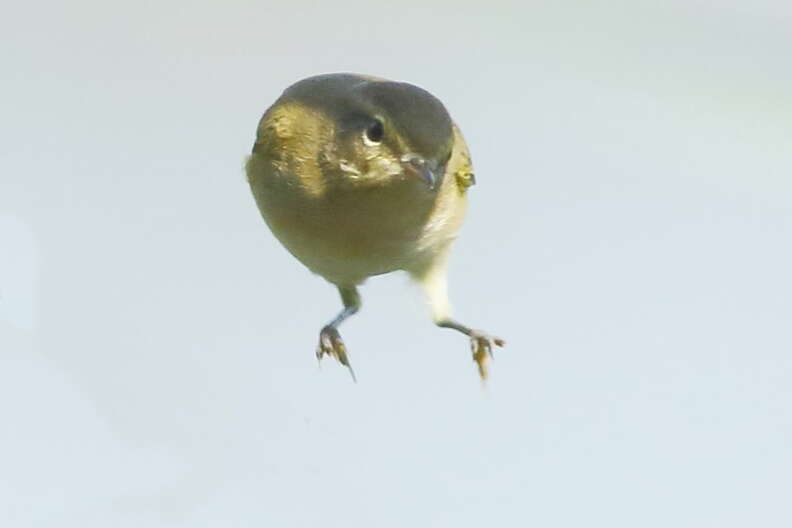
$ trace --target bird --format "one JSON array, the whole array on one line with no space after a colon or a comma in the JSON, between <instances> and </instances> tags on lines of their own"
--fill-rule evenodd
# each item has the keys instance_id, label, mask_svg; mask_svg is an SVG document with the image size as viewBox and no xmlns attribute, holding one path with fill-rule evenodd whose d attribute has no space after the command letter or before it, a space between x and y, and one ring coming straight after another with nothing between
<instances>
[{"instance_id":1,"label":"bird","mask_svg":"<svg viewBox=\"0 0 792 528\"><path fill-rule=\"evenodd\" d=\"M316 358L331 356L348 368L353 380L357 380L338 326L361 309L359 287L370 277L403 270L422 288L436 326L455 330L469 337L472 356L482 381L486 381L493 347L505 346L504 340L460 323L452 317L448 294L447 270L450 250L465 217L469 190L476 182L469 151L461 132L442 102L428 91L412 84L356 73L330 73L308 77L290 85L264 113L257 126L255 142L245 164L247 179L261 216L279 242L308 269L337 287L343 307L339 313L320 330Z\"/></svg>"}]
</instances>

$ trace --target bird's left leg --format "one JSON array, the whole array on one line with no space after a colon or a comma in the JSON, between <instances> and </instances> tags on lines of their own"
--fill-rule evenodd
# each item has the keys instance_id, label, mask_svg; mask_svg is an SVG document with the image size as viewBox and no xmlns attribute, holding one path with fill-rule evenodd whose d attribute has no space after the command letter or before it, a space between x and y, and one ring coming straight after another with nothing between
<instances>
[{"instance_id":1,"label":"bird's left leg","mask_svg":"<svg viewBox=\"0 0 792 528\"><path fill-rule=\"evenodd\" d=\"M357 288L353 286L345 287L338 286L344 307L340 313L328 324L322 328L316 353L317 359L321 361L323 355L329 355L335 357L340 363L348 368L354 381L356 381L355 375L348 358L345 345L338 331L338 326L346 319L357 312L360 308L361 304L361 300Z\"/></svg>"},{"instance_id":2,"label":"bird's left leg","mask_svg":"<svg viewBox=\"0 0 792 528\"><path fill-rule=\"evenodd\" d=\"M488 361L493 356L492 351L493 346L501 347L505 345L505 341L480 330L473 329L458 322L451 317L451 309L448 297L447 274L447 249L433 260L409 272L414 279L421 285L429 302L435 324L440 327L454 329L466 335L470 338L473 360L476 362L481 379L486 380L488 373Z\"/></svg>"}]
</instances>

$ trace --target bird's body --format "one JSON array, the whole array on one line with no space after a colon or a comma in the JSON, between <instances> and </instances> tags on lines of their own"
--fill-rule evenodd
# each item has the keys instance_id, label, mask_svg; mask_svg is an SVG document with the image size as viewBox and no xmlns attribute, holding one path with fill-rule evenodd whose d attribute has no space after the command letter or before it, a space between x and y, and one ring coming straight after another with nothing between
<instances>
[{"instance_id":1,"label":"bird's body","mask_svg":"<svg viewBox=\"0 0 792 528\"><path fill-rule=\"evenodd\" d=\"M461 224L466 210L466 195L453 178L446 179L437 193L428 193L423 182L415 178L398 180L383 186L349 185L342 175L318 171L316 165L308 170L317 170L320 184L313 188L306 186L296 171L279 171L268 156L252 156L248 164L249 178L258 205L270 228L283 245L309 269L337 285L358 285L368 277L398 270L408 270L417 263L431 259L454 239ZM452 158L452 168L456 161Z\"/></svg>"},{"instance_id":2,"label":"bird's body","mask_svg":"<svg viewBox=\"0 0 792 528\"><path fill-rule=\"evenodd\" d=\"M330 353L348 365L344 347L336 328L344 318L356 311L360 303L356 287L371 276L399 270L407 271L426 288L436 323L473 334L474 344L489 338L450 321L445 282L447 254L466 213L467 189L474 181L468 149L459 129L451 120L442 104L427 92L411 85L351 74L332 74L308 78L293 85L266 111L259 124L256 142L246 167L249 182L261 214L279 241L304 265L340 288L346 310L322 331L319 354ZM484 376L483 360L478 361Z\"/></svg>"}]
</instances>

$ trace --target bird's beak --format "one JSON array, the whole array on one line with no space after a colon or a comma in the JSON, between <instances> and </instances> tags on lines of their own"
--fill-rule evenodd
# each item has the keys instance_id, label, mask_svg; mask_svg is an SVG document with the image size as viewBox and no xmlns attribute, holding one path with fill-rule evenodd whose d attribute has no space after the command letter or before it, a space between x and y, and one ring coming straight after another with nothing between
<instances>
[{"instance_id":1,"label":"bird's beak","mask_svg":"<svg viewBox=\"0 0 792 528\"><path fill-rule=\"evenodd\" d=\"M415 173L418 176L426 183L430 190L435 190L441 182L445 169L445 164L439 164L435 162L425 160L423 157L414 154L410 154L403 157L402 161L409 172Z\"/></svg>"}]
</instances>

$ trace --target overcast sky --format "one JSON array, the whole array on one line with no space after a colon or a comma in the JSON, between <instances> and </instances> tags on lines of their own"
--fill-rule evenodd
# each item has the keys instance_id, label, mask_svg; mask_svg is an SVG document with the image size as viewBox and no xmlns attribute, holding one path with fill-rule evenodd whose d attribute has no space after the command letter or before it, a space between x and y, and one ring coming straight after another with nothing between
<instances>
[{"instance_id":1,"label":"overcast sky","mask_svg":"<svg viewBox=\"0 0 792 528\"><path fill-rule=\"evenodd\" d=\"M25 2L6 9L1 21L0 161L0 525L15 527L437 526L788 527L792 484L792 60L792 8L781 1L677 1L667 2L523 2L516 4L334 3L318 8L295 1L270 8L262 2ZM340 308L335 288L309 273L280 246L260 219L241 170L261 114L287 85L310 74L353 71L413 82L440 96L468 139L477 174L467 221L451 260L451 296L459 319L504 337L487 389L481 389L465 338L433 327L417 290L400 274L371 279L363 288L364 310L341 327L360 383L330 360L318 370L314 353L319 330Z\"/></svg>"}]
</instances>

